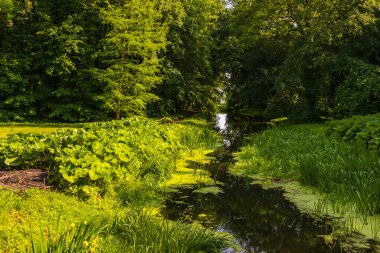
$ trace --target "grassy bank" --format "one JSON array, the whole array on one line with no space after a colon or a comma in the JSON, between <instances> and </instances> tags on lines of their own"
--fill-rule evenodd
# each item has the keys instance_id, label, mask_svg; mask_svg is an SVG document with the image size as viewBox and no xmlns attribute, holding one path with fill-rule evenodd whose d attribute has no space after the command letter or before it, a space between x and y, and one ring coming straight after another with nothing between
<instances>
[{"instance_id":1,"label":"grassy bank","mask_svg":"<svg viewBox=\"0 0 380 253\"><path fill-rule=\"evenodd\" d=\"M74 197L54 192L48 192L32 189L22 193L16 193L6 190L0 190L0 201L2 208L0 212L0 252L91 252L130 252L196 252L200 251L217 252L228 245L228 238L221 234L215 233L198 226L167 221L159 217L154 216L132 205L127 208L122 206L113 199L103 199L93 203L81 201ZM32 248L31 234L34 240L35 249Z\"/></svg>"},{"instance_id":2,"label":"grassy bank","mask_svg":"<svg viewBox=\"0 0 380 253\"><path fill-rule=\"evenodd\" d=\"M218 144L219 138L203 120L187 120L177 123L143 119L130 119L122 122L94 123L75 129L64 129L48 134L16 134L0 139L0 163L2 168L8 170L21 170L35 167L47 170L55 191L45 191L31 189L21 192L0 189L0 239L0 252L18 252L27 250L31 252L169 252L217 252L228 246L230 240L220 233L215 233L198 226L172 222L164 220L151 211L153 206L157 206L162 189L158 185L169 185L173 174L181 174L182 164L191 159L202 159L203 155ZM196 181L197 177L189 180Z\"/></svg>"},{"instance_id":3,"label":"grassy bank","mask_svg":"<svg viewBox=\"0 0 380 253\"><path fill-rule=\"evenodd\" d=\"M49 134L61 128L59 127L52 127L40 126L42 127L34 126L13 126L10 125L6 126L0 126L0 138L3 138L7 136L7 135L19 133L30 133Z\"/></svg>"},{"instance_id":4,"label":"grassy bank","mask_svg":"<svg viewBox=\"0 0 380 253\"><path fill-rule=\"evenodd\" d=\"M36 134L49 134L54 132L60 129L81 128L89 124L83 123L77 123L73 124L65 123L1 123L0 121L0 138L4 138L8 135L19 133L23 133L25 134L29 133Z\"/></svg>"},{"instance_id":5,"label":"grassy bank","mask_svg":"<svg viewBox=\"0 0 380 253\"><path fill-rule=\"evenodd\" d=\"M359 141L354 138L348 138L344 140L340 137L342 133L335 130L341 125L346 125L347 121L339 121L328 124L281 125L260 133L251 134L246 138L245 145L237 155L237 162L232 170L236 174L270 178L285 182L289 179L299 181L302 185L311 187L324 196L314 207L320 209L323 202L330 203L335 211L339 210L339 214L354 213L361 217L364 225L367 221L366 216L380 214L380 157L377 149L370 146L363 140ZM380 227L376 224L372 224L372 236L377 238ZM379 134L380 126L375 126L371 117L372 123L368 124L372 129L376 128ZM360 131L356 129L357 135L367 132L363 126ZM365 139L373 143L374 138ZM345 127L349 130L353 128Z\"/></svg>"}]
</instances>

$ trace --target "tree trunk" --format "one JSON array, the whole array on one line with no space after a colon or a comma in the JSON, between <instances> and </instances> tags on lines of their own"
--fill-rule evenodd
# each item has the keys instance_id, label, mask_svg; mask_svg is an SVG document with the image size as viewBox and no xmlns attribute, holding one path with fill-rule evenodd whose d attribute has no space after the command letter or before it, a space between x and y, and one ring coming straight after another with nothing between
<instances>
[{"instance_id":1,"label":"tree trunk","mask_svg":"<svg viewBox=\"0 0 380 253\"><path fill-rule=\"evenodd\" d=\"M120 111L116 111L115 115L115 119L117 120L121 120L121 112Z\"/></svg>"}]
</instances>

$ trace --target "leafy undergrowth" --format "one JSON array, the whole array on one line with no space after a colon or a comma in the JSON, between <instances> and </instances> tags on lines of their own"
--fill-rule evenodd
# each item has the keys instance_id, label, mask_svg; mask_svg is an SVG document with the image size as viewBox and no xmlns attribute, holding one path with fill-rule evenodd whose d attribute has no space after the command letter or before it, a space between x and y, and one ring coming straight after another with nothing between
<instances>
[{"instance_id":1,"label":"leafy undergrowth","mask_svg":"<svg viewBox=\"0 0 380 253\"><path fill-rule=\"evenodd\" d=\"M343 215L347 212L355 213L363 225L368 221L367 216L380 213L380 158L377 152L365 148L360 142L345 142L338 138L326 136L327 125L310 125L281 125L263 132L249 135L245 145L237 155L237 161L231 172L236 174L251 175L258 175L276 179L280 178L300 181L304 186L311 186L320 191L325 197L317 203L316 208L320 208L327 203L332 204L333 208ZM371 226L373 238L378 236L380 227L376 221Z\"/></svg>"},{"instance_id":2,"label":"leafy undergrowth","mask_svg":"<svg viewBox=\"0 0 380 253\"><path fill-rule=\"evenodd\" d=\"M377 114L364 116L357 116L349 119L333 121L328 124L328 135L335 135L340 137L344 140L349 141L355 141L362 144L371 150L380 151L380 113Z\"/></svg>"},{"instance_id":3,"label":"leafy undergrowth","mask_svg":"<svg viewBox=\"0 0 380 253\"><path fill-rule=\"evenodd\" d=\"M206 122L201 120L186 120L179 123L164 123L160 121L139 118L118 122L97 123L87 124L82 128L60 130L49 135L39 134L14 134L0 140L0 156L1 166L9 170L40 167L48 171L57 192L28 189L24 192L0 191L0 252L21 252L26 250L32 252L198 252L218 252L229 245L229 239L222 234L212 232L199 226L166 221L149 211L159 202L162 190L159 186L172 177L173 173L181 175L181 164L191 161L201 161L209 150L217 146L219 142L219 136L210 129ZM193 177L188 179L194 183L200 177Z\"/></svg>"},{"instance_id":4,"label":"leafy undergrowth","mask_svg":"<svg viewBox=\"0 0 380 253\"><path fill-rule=\"evenodd\" d=\"M17 134L9 135L5 138L0 139L0 167L10 170L19 169L40 168L48 171L50 180L56 188L68 191L84 198L103 196L108 193L113 194L116 187L125 186L129 184L133 184L137 181L142 181L152 185L169 178L176 167L177 161L183 152L199 148L205 149L214 147L218 141L218 137L202 120L187 120L177 124L163 124L158 121L141 118L136 118L118 122L92 123L78 129L62 129L47 135L41 134Z\"/></svg>"}]
</instances>

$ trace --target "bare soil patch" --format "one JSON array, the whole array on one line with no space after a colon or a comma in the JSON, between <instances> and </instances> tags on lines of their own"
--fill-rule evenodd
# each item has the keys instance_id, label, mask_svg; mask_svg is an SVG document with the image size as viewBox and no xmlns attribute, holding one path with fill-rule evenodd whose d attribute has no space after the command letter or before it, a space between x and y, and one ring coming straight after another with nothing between
<instances>
[{"instance_id":1,"label":"bare soil patch","mask_svg":"<svg viewBox=\"0 0 380 253\"><path fill-rule=\"evenodd\" d=\"M29 170L6 171L0 171L0 188L6 188L16 190L24 190L30 188L49 189L51 186L48 185L48 178L47 180L48 172L38 169L27 169Z\"/></svg>"}]
</instances>

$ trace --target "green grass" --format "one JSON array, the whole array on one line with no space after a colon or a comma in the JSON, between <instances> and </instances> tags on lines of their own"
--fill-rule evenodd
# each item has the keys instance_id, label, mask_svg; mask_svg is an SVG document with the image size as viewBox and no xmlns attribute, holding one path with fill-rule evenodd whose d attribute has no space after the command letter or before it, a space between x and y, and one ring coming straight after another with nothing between
<instances>
[{"instance_id":1,"label":"green grass","mask_svg":"<svg viewBox=\"0 0 380 253\"><path fill-rule=\"evenodd\" d=\"M0 241L0 253L26 252L40 253L47 252L61 253L74 252L178 252L217 252L230 245L230 238L224 234L214 232L197 225L192 225L169 221L154 216L141 207L129 206L123 208L115 198L100 199L95 202L85 202L62 193L50 192L35 189L31 189L23 193L16 193L9 190L0 190Z\"/></svg>"},{"instance_id":2,"label":"green grass","mask_svg":"<svg viewBox=\"0 0 380 253\"><path fill-rule=\"evenodd\" d=\"M233 170L247 175L262 174L277 178L287 178L299 180L305 185L312 186L328 194L336 201L353 205L358 212L366 214L375 214L380 212L380 158L378 153L369 150L359 143L351 142L345 142L337 138L326 136L326 125L308 125L282 125L258 134L253 134L248 137L245 145L237 156L237 162Z\"/></svg>"},{"instance_id":3,"label":"green grass","mask_svg":"<svg viewBox=\"0 0 380 253\"><path fill-rule=\"evenodd\" d=\"M154 218L141 210L134 210L114 222L112 231L113 237L109 237L107 243L104 244L104 252L123 252L146 253L159 253L163 252L172 253L203 252L219 252L224 248L231 246L229 239L226 234L214 232L204 228L199 225L191 225L178 222L169 221L159 218Z\"/></svg>"},{"instance_id":4,"label":"green grass","mask_svg":"<svg viewBox=\"0 0 380 253\"><path fill-rule=\"evenodd\" d=\"M67 123L0 123L0 138L3 138L10 134L21 133L23 133L28 134L26 133L35 134L49 134L59 129L75 128L79 128L83 127L87 124L85 123L75 123L71 124Z\"/></svg>"},{"instance_id":5,"label":"green grass","mask_svg":"<svg viewBox=\"0 0 380 253\"><path fill-rule=\"evenodd\" d=\"M32 126L34 127L26 126L0 126L0 138L6 137L6 136L10 134L21 133L26 133L37 134L35 133L44 134L48 134L62 128L52 127L46 127L40 126L42 127L38 127Z\"/></svg>"},{"instance_id":6,"label":"green grass","mask_svg":"<svg viewBox=\"0 0 380 253\"><path fill-rule=\"evenodd\" d=\"M97 241L101 235L102 232L106 229L110 222L106 219L101 219L93 218L88 221L81 222L79 225L72 224L71 226L60 231L59 223L60 221L60 217L58 217L57 224L53 231L48 228L48 233L46 237L42 224L40 227L40 233L38 239L31 235L31 241L32 247L31 252L36 253L78 253L95 252L97 247Z\"/></svg>"},{"instance_id":7,"label":"green grass","mask_svg":"<svg viewBox=\"0 0 380 253\"><path fill-rule=\"evenodd\" d=\"M74 197L55 192L50 192L34 189L30 189L22 193L13 192L9 190L0 190L0 204L2 208L0 208L0 252L23 252L27 249L31 249L31 234L38 241L40 237L40 227L42 226L44 233L48 233L46 228L51 228L51 233L58 233L73 224L77 225L86 220L89 221L89 217L114 217L116 213L121 211L114 200L106 199L91 203L81 201ZM57 228L57 220L60 216L60 223Z\"/></svg>"}]
</instances>

